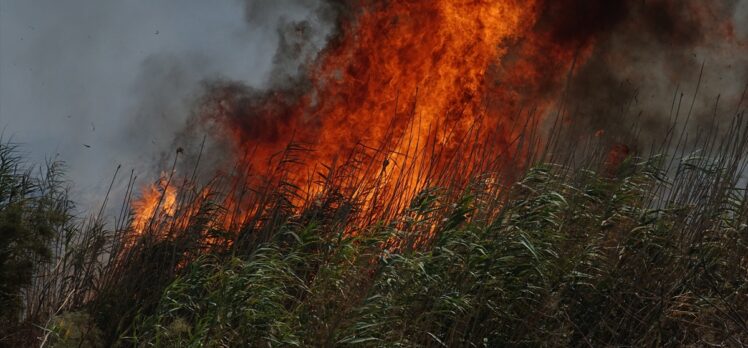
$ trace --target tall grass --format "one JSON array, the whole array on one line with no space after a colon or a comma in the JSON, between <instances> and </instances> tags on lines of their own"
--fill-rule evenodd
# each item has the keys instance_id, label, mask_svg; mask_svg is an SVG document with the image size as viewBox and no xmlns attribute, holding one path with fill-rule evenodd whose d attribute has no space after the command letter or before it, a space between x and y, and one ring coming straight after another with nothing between
<instances>
[{"instance_id":1,"label":"tall grass","mask_svg":"<svg viewBox=\"0 0 748 348\"><path fill-rule=\"evenodd\" d=\"M672 179L664 175L665 158L630 159L611 175L550 165L535 166L515 184L496 215L485 202L483 182L469 186L458 201L442 208L439 193L429 192L418 198L402 216L411 225L439 226L428 246L399 243L409 232L401 221L373 225L360 235L338 235L318 220L279 224L276 235L249 254L201 257L167 287L153 312L139 316L133 330L122 339L131 343L182 346L195 345L374 346L633 345L744 345L748 337L748 272L748 202L744 192L724 171L746 159L713 160L684 158ZM705 192L698 205L683 199L697 192ZM688 187L674 186L686 176L695 176ZM443 212L430 218L428 211Z\"/></svg>"},{"instance_id":2,"label":"tall grass","mask_svg":"<svg viewBox=\"0 0 748 348\"><path fill-rule=\"evenodd\" d=\"M67 183L63 180L64 163L52 161L43 167L35 167L24 162L16 144L0 140L0 309L0 344L10 346L20 346L37 343L36 338L41 334L40 327L48 326L51 317L71 308L79 308L91 300L106 263L107 234L97 219L81 220L74 216L75 205L68 199Z\"/></svg>"},{"instance_id":3,"label":"tall grass","mask_svg":"<svg viewBox=\"0 0 748 348\"><path fill-rule=\"evenodd\" d=\"M455 149L441 151L433 143L412 147L417 153L397 154L361 145L335 163L322 166L302 185L291 179L309 147L294 143L276 157L265 173L242 167L199 186L193 172L183 177L171 170L161 183L179 190L174 215L156 211L143 229L134 230L129 210L137 183L132 174L125 201L113 229L104 228L100 214L86 220L74 218L56 165L51 165L39 179L23 166L12 145L0 144L0 218L5 239L8 222L24 231L18 242L3 243L3 278L12 261L26 260L20 269L25 281L3 280L4 300L2 344L72 346L420 346L653 345L748 345L748 193L745 175L748 164L748 122L738 113L727 135L710 130L694 141L669 133L651 152L621 153L605 144L565 148L563 125L541 140L535 118L515 127L517 136L504 153L479 142L479 129ZM398 165L392 170L383 169L390 160ZM22 250L10 259L8 249Z\"/></svg>"}]
</instances>

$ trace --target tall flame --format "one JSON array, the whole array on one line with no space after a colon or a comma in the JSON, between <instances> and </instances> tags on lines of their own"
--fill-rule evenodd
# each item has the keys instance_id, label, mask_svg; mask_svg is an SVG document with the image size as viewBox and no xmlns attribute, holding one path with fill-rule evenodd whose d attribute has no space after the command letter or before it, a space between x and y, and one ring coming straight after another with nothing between
<instances>
[{"instance_id":1,"label":"tall flame","mask_svg":"<svg viewBox=\"0 0 748 348\"><path fill-rule=\"evenodd\" d=\"M448 151L454 150L473 128L485 131L479 142L491 141L507 148L516 134L511 128L531 117L522 109L543 107L554 85L558 84L577 56L584 56L590 46L588 42L570 41L555 43L551 32L537 26L542 0L456 1L426 1L368 2L356 8L351 20L342 24L340 35L318 58L308 74L312 86L298 97L291 97L287 91L273 91L258 101L246 101L230 88L219 90L205 116L223 124L242 152L254 154L250 160L255 166L262 167L268 156L280 150L291 140L313 145L314 151L306 161L309 168L318 162L329 163L361 143L377 148L389 140L411 135L409 141L384 148L393 153L412 153L417 144L426 144L431 137Z\"/></svg>"},{"instance_id":2,"label":"tall flame","mask_svg":"<svg viewBox=\"0 0 748 348\"><path fill-rule=\"evenodd\" d=\"M409 183L400 193L412 196L423 183L423 173L402 170L403 162L409 162L420 168L446 166L446 162L435 158L425 147L439 148L440 158L455 158L469 170L474 164L470 157L476 148L491 149L487 155L496 157L514 152L513 143L526 124L541 116L574 62L584 58L589 52L592 42L591 37L565 38L567 32L541 22L548 9L548 0L429 0L425 1L363 1L348 7L337 36L310 65L304 84L285 90L273 90L260 95L244 93L231 84L213 90L203 110L204 120L216 123L237 147L238 161L260 172L268 170L268 158L292 142L309 145L314 151L306 153L300 169L283 179L299 186L312 175L317 164L331 164L359 146L377 149L382 154L382 174L392 174L396 165L401 167L398 180Z\"/></svg>"}]
</instances>

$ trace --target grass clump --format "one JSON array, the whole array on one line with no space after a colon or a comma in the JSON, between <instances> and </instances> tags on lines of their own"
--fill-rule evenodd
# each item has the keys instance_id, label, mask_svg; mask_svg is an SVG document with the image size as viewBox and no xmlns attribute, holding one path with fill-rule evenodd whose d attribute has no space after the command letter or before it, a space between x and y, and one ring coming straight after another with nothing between
<instances>
[{"instance_id":1,"label":"grass clump","mask_svg":"<svg viewBox=\"0 0 748 348\"><path fill-rule=\"evenodd\" d=\"M23 332L29 329L28 319L37 314L26 296L33 288L36 282L36 275L52 262L54 249L52 244L58 234L64 234L72 215L71 210L72 204L67 198L66 188L61 180L61 163L51 163L37 175L34 168L26 166L14 145L3 142L0 137L0 309L0 342L6 341L13 342L23 336Z\"/></svg>"}]
</instances>

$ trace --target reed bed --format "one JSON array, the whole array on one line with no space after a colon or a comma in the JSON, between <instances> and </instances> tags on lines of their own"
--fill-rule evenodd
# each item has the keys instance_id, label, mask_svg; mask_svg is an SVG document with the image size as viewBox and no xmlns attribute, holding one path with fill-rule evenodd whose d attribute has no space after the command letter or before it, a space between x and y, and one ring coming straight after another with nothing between
<instances>
[{"instance_id":1,"label":"reed bed","mask_svg":"<svg viewBox=\"0 0 748 348\"><path fill-rule=\"evenodd\" d=\"M646 151L626 151L592 137L585 146L566 146L563 109L548 134L539 134L537 118L512 126L517 136L499 152L477 130L460 145L443 152L434 142L412 147L414 153L396 154L387 144L408 141L408 137L388 139L379 146L357 146L335 163L321 164L300 186L292 177L312 146L293 143L275 157L265 173L241 167L202 184L193 173L168 172L159 189L177 188L177 204L173 213L156 210L143 229L134 230L130 208L137 185L132 173L127 196L114 226L106 226L101 212L86 220L75 218L56 164L50 164L40 178L26 167L12 144L4 142L0 150L0 224L8 241L1 244L3 313L0 340L3 345L80 346L404 346L646 346L713 345L740 346L748 344L748 129L744 113L734 114L727 135L710 128L689 141L685 129L667 133ZM683 125L679 107L672 120L673 127ZM182 150L175 152L175 168Z\"/></svg>"}]
</instances>

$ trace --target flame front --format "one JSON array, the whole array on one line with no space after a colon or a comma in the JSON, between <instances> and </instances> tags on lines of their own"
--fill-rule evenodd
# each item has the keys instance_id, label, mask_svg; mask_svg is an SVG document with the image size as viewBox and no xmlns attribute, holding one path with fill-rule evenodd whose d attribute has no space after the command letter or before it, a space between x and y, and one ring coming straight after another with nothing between
<instances>
[{"instance_id":1,"label":"flame front","mask_svg":"<svg viewBox=\"0 0 748 348\"><path fill-rule=\"evenodd\" d=\"M477 167L475 151L484 151L479 160L484 162L487 157L503 157L503 162L517 167L522 163L522 154L516 154L514 141L529 123L538 121L574 62L584 59L593 44L592 36L559 37L553 24L540 23L549 5L543 0L463 0L423 1L363 1L347 6L337 35L309 66L303 86L246 95L232 84L213 90L202 109L202 120L216 124L235 146L237 161L259 173L271 172L268 158L293 142L312 148L297 165L300 169L284 175L283 180L299 187L305 186L320 164L329 166L360 146L375 150L381 164L381 170L357 172L358 186L365 180L376 181L383 175L398 183L399 202L405 202L427 184L425 172L445 171L447 166L459 163L461 172L452 172L452 177L465 175ZM242 203L231 199L229 210L241 209L244 216L254 209L233 207ZM371 208L377 205L370 193L364 204ZM136 223L151 212L142 208L136 218ZM309 195L322 188L308 187ZM405 170L406 163L419 170Z\"/></svg>"}]
</instances>

